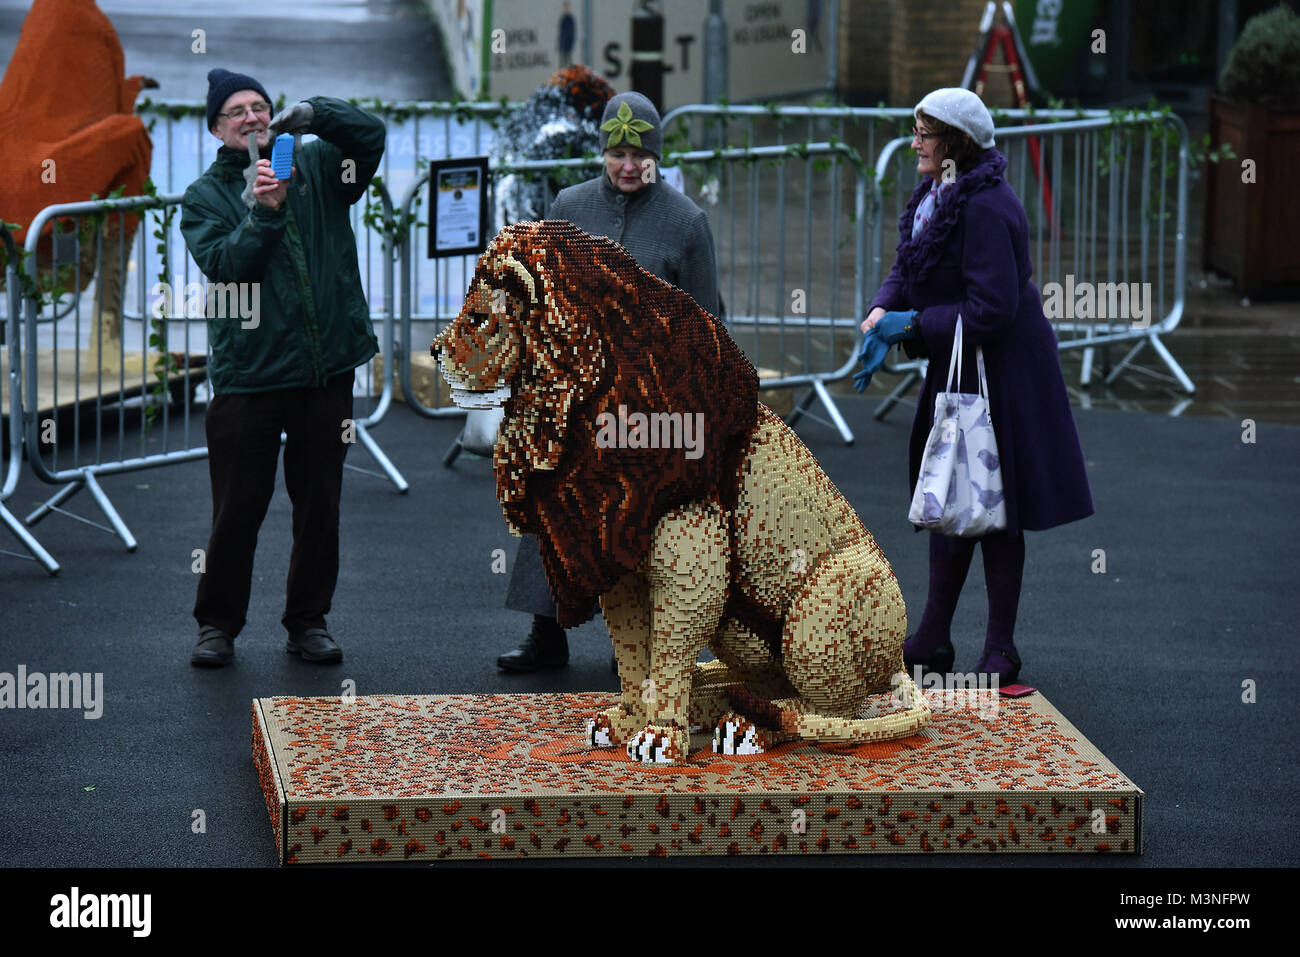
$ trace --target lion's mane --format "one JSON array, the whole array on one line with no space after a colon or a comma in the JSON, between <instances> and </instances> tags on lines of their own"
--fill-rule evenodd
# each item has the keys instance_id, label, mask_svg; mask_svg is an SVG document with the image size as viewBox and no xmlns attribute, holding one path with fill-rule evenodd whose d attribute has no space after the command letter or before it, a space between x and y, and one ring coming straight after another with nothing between
<instances>
[{"instance_id":1,"label":"lion's mane","mask_svg":"<svg viewBox=\"0 0 1300 957\"><path fill-rule=\"evenodd\" d=\"M537 535L560 622L568 628L587 619L594 599L639 564L648 551L657 520L670 509L696 501L717 501L730 510L735 504L742 454L757 417L757 372L720 322L681 290L647 272L617 242L590 235L565 221L521 222L501 231L480 259L473 282L504 288L522 308L519 323L523 352L493 457L499 498L511 527ZM690 459L683 448L602 448L597 444L602 412L618 418L620 405L632 413L703 413L702 455Z\"/></svg>"}]
</instances>

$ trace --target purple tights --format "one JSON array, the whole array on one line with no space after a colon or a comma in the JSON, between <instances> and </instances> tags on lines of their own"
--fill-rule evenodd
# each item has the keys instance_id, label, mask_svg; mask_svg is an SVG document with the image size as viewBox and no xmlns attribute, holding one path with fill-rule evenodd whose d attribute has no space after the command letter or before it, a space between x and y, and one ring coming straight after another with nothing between
<instances>
[{"instance_id":1,"label":"purple tights","mask_svg":"<svg viewBox=\"0 0 1300 957\"><path fill-rule=\"evenodd\" d=\"M977 539L952 537L933 532L930 536L930 583L928 599L913 642L917 652L926 655L951 643L950 629L957 602L966 579L976 543L982 547L988 602L988 620L984 650L1014 651L1014 633L1023 574L1025 551L1024 532L1011 536L1001 533L993 533Z\"/></svg>"}]
</instances>

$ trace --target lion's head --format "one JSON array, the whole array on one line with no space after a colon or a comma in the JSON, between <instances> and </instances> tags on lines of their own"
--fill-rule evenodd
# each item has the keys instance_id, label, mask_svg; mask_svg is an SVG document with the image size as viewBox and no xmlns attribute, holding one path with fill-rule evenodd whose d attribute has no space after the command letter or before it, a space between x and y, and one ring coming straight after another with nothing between
<instances>
[{"instance_id":1,"label":"lion's head","mask_svg":"<svg viewBox=\"0 0 1300 957\"><path fill-rule=\"evenodd\" d=\"M459 405L475 408L505 402L505 415L493 454L498 496L512 529L537 534L562 625L578 624L592 600L638 564L647 551L656 520L669 509L699 500L734 501L738 462L757 415L757 374L720 322L679 289L642 270L622 246L561 221L518 223L501 231L480 258L461 313L431 347Z\"/></svg>"}]
</instances>

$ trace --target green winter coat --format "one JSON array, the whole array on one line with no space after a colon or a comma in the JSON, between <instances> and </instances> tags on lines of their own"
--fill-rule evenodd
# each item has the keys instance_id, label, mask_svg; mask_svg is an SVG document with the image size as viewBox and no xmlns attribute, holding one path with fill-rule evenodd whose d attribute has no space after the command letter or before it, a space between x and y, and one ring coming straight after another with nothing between
<instances>
[{"instance_id":1,"label":"green winter coat","mask_svg":"<svg viewBox=\"0 0 1300 957\"><path fill-rule=\"evenodd\" d=\"M241 199L248 152L222 147L215 162L185 191L180 229L192 256L209 281L208 337L212 352L208 373L215 394L324 386L329 377L354 369L379 351L360 279L354 234L349 218L349 207L364 196L383 153L386 132L383 121L341 100L320 96L309 100L315 113L309 132L320 138L297 150L286 202L276 211L256 203L250 210ZM243 320L239 310L214 301L212 283L258 284L238 287L244 303L259 305L255 319Z\"/></svg>"}]
</instances>

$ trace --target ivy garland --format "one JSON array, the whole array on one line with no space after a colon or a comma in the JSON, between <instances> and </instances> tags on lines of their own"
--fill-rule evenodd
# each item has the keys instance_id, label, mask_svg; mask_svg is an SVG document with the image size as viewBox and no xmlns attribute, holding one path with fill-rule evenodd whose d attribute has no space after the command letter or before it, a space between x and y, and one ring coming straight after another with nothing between
<instances>
[{"instance_id":1,"label":"ivy garland","mask_svg":"<svg viewBox=\"0 0 1300 957\"><path fill-rule=\"evenodd\" d=\"M147 436L167 400L170 374L172 370L172 357L168 350L168 324L170 302L165 290L170 290L172 279L168 240L178 206L165 204L151 177L144 182L143 194L154 200L154 213L156 226L152 234L157 241L156 250L160 257L158 280L165 291L161 303L161 309L150 311L148 345L158 350L160 358L153 371L154 381L148 393L150 400L145 405L144 432ZM148 362L146 355L142 361Z\"/></svg>"},{"instance_id":2,"label":"ivy garland","mask_svg":"<svg viewBox=\"0 0 1300 957\"><path fill-rule=\"evenodd\" d=\"M398 125L420 117L451 117L461 123L486 122L495 132L519 105L505 98L398 103L372 98L350 98L346 101ZM1132 145L1139 134L1149 129L1154 143L1171 147L1163 172L1166 178L1176 175L1178 134L1171 124L1163 122L1140 128L1133 121L1172 115L1172 108L1152 100L1145 109L1110 110L1115 126L1101 132L1099 174L1108 176L1109 150L1113 138L1118 138L1117 145ZM419 219L420 197L410 213L385 213L380 197L381 176L373 177L362 219L366 226L390 241L394 257ZM168 303L164 302L161 318L152 319L149 343L163 353L150 394L155 397L165 394L172 360L166 349ZM146 97L138 102L136 112L165 117L174 122L184 117L206 117L205 103L161 103ZM1189 143L1189 163L1193 169L1204 163L1236 158L1230 144L1211 145L1209 133ZM35 289L25 270L19 269L24 292L43 306L66 294L68 273L54 277L47 293ZM167 284L169 263L166 237L174 219L175 207L164 207L158 215L158 227L154 232L162 262L160 280ZM686 125L678 123L664 138L664 161L671 162L692 149ZM704 165L684 172L698 191L717 193L718 165ZM725 112L730 103L722 99L723 112L705 119L709 143L725 137L728 121L748 114ZM875 176L858 152L832 133L827 142L848 148L847 158L861 175ZM768 102L765 109L781 131L798 118L780 113L780 103ZM1025 112L1049 134L1051 123L1067 121L1070 117L1035 116L1032 105ZM808 143L787 144L784 155L808 159ZM898 118L898 136L906 136L911 128L911 118ZM1069 109L1063 100L1048 97L1047 108L1055 110ZM147 408L147 428L160 411L155 403ZM995 124L1008 118L1005 110L991 108ZM827 169L831 161L821 156L813 161L817 170ZM274 109L277 113L285 107L286 95L282 92L275 100ZM145 193L159 201L153 182L146 182ZM810 105L827 109L834 105L828 97ZM428 167L428 159L420 158L415 166L417 175ZM1085 118L1084 110L1075 101L1076 118ZM752 137L746 130L744 146L752 146ZM892 188L892 179L885 179L881 188ZM721 165L721 146L714 149ZM774 157L766 162L768 166L781 161ZM151 130L156 119L148 121Z\"/></svg>"},{"instance_id":3,"label":"ivy garland","mask_svg":"<svg viewBox=\"0 0 1300 957\"><path fill-rule=\"evenodd\" d=\"M428 225L418 220L422 199L419 192L415 197L412 210L404 215L396 211L385 212L380 190L386 185L381 175L377 174L372 177L365 208L362 215L362 222L371 230L390 242L391 255L395 261L400 255L400 249L413 227ZM429 162L428 158L420 158L416 164L415 170L417 177L428 168Z\"/></svg>"}]
</instances>

